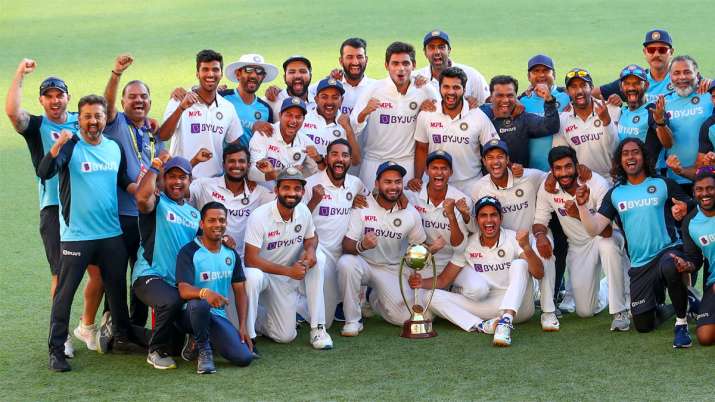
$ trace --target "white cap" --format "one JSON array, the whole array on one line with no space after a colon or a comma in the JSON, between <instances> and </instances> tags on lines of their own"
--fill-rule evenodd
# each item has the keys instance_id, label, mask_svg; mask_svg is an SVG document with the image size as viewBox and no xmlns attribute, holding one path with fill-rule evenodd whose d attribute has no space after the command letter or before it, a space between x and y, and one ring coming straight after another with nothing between
<instances>
[{"instance_id":1,"label":"white cap","mask_svg":"<svg viewBox=\"0 0 715 402\"><path fill-rule=\"evenodd\" d=\"M266 72L263 82L269 82L275 79L278 75L278 68L274 65L266 63L264 57L258 54L245 54L240 57L238 61L232 63L226 66L224 74L229 80L237 83L236 70L248 65L262 66Z\"/></svg>"}]
</instances>

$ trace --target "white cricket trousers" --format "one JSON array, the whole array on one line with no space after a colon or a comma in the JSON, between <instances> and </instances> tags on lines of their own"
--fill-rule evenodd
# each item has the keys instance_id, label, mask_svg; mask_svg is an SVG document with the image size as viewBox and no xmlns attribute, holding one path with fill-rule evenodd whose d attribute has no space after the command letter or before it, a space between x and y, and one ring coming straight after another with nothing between
<instances>
[{"instance_id":1,"label":"white cricket trousers","mask_svg":"<svg viewBox=\"0 0 715 402\"><path fill-rule=\"evenodd\" d=\"M444 290L437 290L434 295L430 309L434 314L448 320L466 331L470 331L482 321L499 317L504 310L515 310L514 323L524 322L528 320L534 315L533 288L527 262L522 259L517 259L512 262L508 272L509 278L509 283L506 289L492 289L481 274L467 267L463 268L453 284L456 288L455 293Z\"/></svg>"},{"instance_id":2,"label":"white cricket trousers","mask_svg":"<svg viewBox=\"0 0 715 402\"><path fill-rule=\"evenodd\" d=\"M325 327L328 328L333 324L336 307L340 300L338 289L337 274L337 261L341 255L335 255L327 251L320 245L318 245L318 250L324 256L323 275L323 294L325 309L324 315L325 319ZM301 292L297 310L298 314L302 315L309 323L311 316L308 299L304 291L301 287Z\"/></svg>"}]
</instances>

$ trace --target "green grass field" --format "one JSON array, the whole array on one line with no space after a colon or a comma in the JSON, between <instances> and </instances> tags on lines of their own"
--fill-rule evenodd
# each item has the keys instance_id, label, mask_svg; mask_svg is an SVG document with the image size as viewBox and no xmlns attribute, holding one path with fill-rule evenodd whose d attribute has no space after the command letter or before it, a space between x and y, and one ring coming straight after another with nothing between
<instances>
[{"instance_id":1,"label":"green grass field","mask_svg":"<svg viewBox=\"0 0 715 402\"><path fill-rule=\"evenodd\" d=\"M512 400L713 400L712 368L715 361L715 348L694 347L690 350L672 350L672 326L668 324L652 334L609 334L607 313L586 321L572 316L563 319L561 333L542 334L537 317L516 329L512 349L492 349L489 337L465 333L441 321L435 326L440 336L423 342L399 339L399 329L374 318L367 321L365 333L357 338L341 338L333 326L334 351L318 352L308 346L306 329L292 345L260 344L264 358L241 370L219 362L217 375L198 377L192 364L180 362L177 370L162 372L149 367L142 356L102 356L84 349L77 340L72 373L56 374L47 371L47 338L49 315L49 274L38 234L37 194L27 148L5 117L0 118L0 221L4 224L0 260L0 400L313 400L507 399ZM438 26L451 33L454 60L477 67L487 78L500 73L513 74L525 83L526 60L535 53L548 53L555 59L559 83L568 69L577 65L590 69L597 83L615 78L621 67L632 62L643 63L640 44L646 30L659 26L669 30L675 41L676 53L690 53L700 62L704 76L715 77L715 56L713 49L715 3L709 0L632 2L563 0L544 2L424 1L396 2L365 0L352 4L320 0L308 2L185 1L71 1L39 2L0 0L0 93L3 99L20 58L31 57L38 61L37 71L26 79L24 107L38 114L37 89L44 76L55 74L66 78L75 102L84 94L102 92L117 53L130 51L137 59L122 80L141 78L150 85L154 99L152 117L161 118L171 88L194 83L194 54L203 47L217 49L230 62L244 53L260 52L277 66L290 54L303 53L313 60L315 78L323 76L336 65L339 42L352 35L368 39L369 76L384 78L383 49L394 39L419 45L424 33ZM79 296L74 304L72 326L78 321L82 303ZM418 67L425 64L424 56L418 54Z\"/></svg>"}]
</instances>

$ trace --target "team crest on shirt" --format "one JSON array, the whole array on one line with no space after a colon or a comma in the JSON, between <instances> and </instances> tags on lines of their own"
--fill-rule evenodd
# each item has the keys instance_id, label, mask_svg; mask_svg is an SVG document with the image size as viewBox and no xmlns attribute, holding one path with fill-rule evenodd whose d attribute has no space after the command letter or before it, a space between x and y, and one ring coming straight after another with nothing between
<instances>
[{"instance_id":1,"label":"team crest on shirt","mask_svg":"<svg viewBox=\"0 0 715 402\"><path fill-rule=\"evenodd\" d=\"M700 98L697 96L696 96L692 98L691 101L692 104L698 104L700 102Z\"/></svg>"},{"instance_id":2,"label":"team crest on shirt","mask_svg":"<svg viewBox=\"0 0 715 402\"><path fill-rule=\"evenodd\" d=\"M634 116L632 120L633 123L635 124L639 122L640 120L640 116Z\"/></svg>"},{"instance_id":3,"label":"team crest on shirt","mask_svg":"<svg viewBox=\"0 0 715 402\"><path fill-rule=\"evenodd\" d=\"M505 251L503 249L499 249L497 253L500 258L503 258L505 255Z\"/></svg>"},{"instance_id":4,"label":"team crest on shirt","mask_svg":"<svg viewBox=\"0 0 715 402\"><path fill-rule=\"evenodd\" d=\"M331 133L336 137L339 137L341 133L340 130L336 129Z\"/></svg>"},{"instance_id":5,"label":"team crest on shirt","mask_svg":"<svg viewBox=\"0 0 715 402\"><path fill-rule=\"evenodd\" d=\"M667 90L671 91L675 88L674 87L672 83L668 83L670 84L667 84L666 89L667 87Z\"/></svg>"},{"instance_id":6,"label":"team crest on shirt","mask_svg":"<svg viewBox=\"0 0 715 402\"><path fill-rule=\"evenodd\" d=\"M558 111L559 108L560 109L561 106L560 102L556 101L555 104L555 105Z\"/></svg>"},{"instance_id":7,"label":"team crest on shirt","mask_svg":"<svg viewBox=\"0 0 715 402\"><path fill-rule=\"evenodd\" d=\"M299 152L295 152L293 155L293 160L295 161L299 161L301 157L301 153Z\"/></svg>"},{"instance_id":8,"label":"team crest on shirt","mask_svg":"<svg viewBox=\"0 0 715 402\"><path fill-rule=\"evenodd\" d=\"M600 119L596 119L594 122L594 126L596 127L600 127L602 125L602 121Z\"/></svg>"},{"instance_id":9,"label":"team crest on shirt","mask_svg":"<svg viewBox=\"0 0 715 402\"><path fill-rule=\"evenodd\" d=\"M226 257L225 262L227 266L230 266L232 263L232 259L230 257Z\"/></svg>"},{"instance_id":10,"label":"team crest on shirt","mask_svg":"<svg viewBox=\"0 0 715 402\"><path fill-rule=\"evenodd\" d=\"M295 226L294 231L297 233L301 231L302 229L302 225L299 224Z\"/></svg>"},{"instance_id":11,"label":"team crest on shirt","mask_svg":"<svg viewBox=\"0 0 715 402\"><path fill-rule=\"evenodd\" d=\"M647 188L647 192L652 194L656 192L656 187L653 185L652 185Z\"/></svg>"},{"instance_id":12,"label":"team crest on shirt","mask_svg":"<svg viewBox=\"0 0 715 402\"><path fill-rule=\"evenodd\" d=\"M248 205L250 201L249 200L247 197L245 197L241 199L242 206L243 205Z\"/></svg>"},{"instance_id":13,"label":"team crest on shirt","mask_svg":"<svg viewBox=\"0 0 715 402\"><path fill-rule=\"evenodd\" d=\"M444 217L448 217L446 216L448 215L446 210L443 210L442 214Z\"/></svg>"},{"instance_id":14,"label":"team crest on shirt","mask_svg":"<svg viewBox=\"0 0 715 402\"><path fill-rule=\"evenodd\" d=\"M506 119L505 121L504 119L504 126L508 127L512 125L512 121L510 119Z\"/></svg>"},{"instance_id":15,"label":"team crest on shirt","mask_svg":"<svg viewBox=\"0 0 715 402\"><path fill-rule=\"evenodd\" d=\"M350 201L353 199L353 194L351 192L347 192L346 194L346 198L349 202Z\"/></svg>"},{"instance_id":16,"label":"team crest on shirt","mask_svg":"<svg viewBox=\"0 0 715 402\"><path fill-rule=\"evenodd\" d=\"M460 125L460 129L463 131L466 131L468 128L468 123L464 122L463 121Z\"/></svg>"},{"instance_id":17,"label":"team crest on shirt","mask_svg":"<svg viewBox=\"0 0 715 402\"><path fill-rule=\"evenodd\" d=\"M518 197L522 197L524 195L524 191L522 189L518 189L515 191L515 195Z\"/></svg>"},{"instance_id":18,"label":"team crest on shirt","mask_svg":"<svg viewBox=\"0 0 715 402\"><path fill-rule=\"evenodd\" d=\"M223 116L224 115L220 112L218 112L216 113L216 117L218 120L222 120Z\"/></svg>"},{"instance_id":19,"label":"team crest on shirt","mask_svg":"<svg viewBox=\"0 0 715 402\"><path fill-rule=\"evenodd\" d=\"M395 218L393 222L393 225L396 227L400 227L402 223L401 219L397 218Z\"/></svg>"},{"instance_id":20,"label":"team crest on shirt","mask_svg":"<svg viewBox=\"0 0 715 402\"><path fill-rule=\"evenodd\" d=\"M254 114L254 118L257 120L261 119L261 113L258 111L257 110Z\"/></svg>"},{"instance_id":21,"label":"team crest on shirt","mask_svg":"<svg viewBox=\"0 0 715 402\"><path fill-rule=\"evenodd\" d=\"M410 102L409 106L411 110L416 110L418 106L417 102L411 101L413 102Z\"/></svg>"},{"instance_id":22,"label":"team crest on shirt","mask_svg":"<svg viewBox=\"0 0 715 402\"><path fill-rule=\"evenodd\" d=\"M193 218L197 218L198 216L197 212L195 211L191 211L190 213L192 217Z\"/></svg>"}]
</instances>

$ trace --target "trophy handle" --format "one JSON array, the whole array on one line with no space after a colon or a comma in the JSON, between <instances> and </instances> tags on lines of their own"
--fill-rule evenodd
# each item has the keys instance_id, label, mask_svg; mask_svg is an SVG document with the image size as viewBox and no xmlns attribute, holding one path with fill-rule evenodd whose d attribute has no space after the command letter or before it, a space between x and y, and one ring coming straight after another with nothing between
<instances>
[{"instance_id":1,"label":"trophy handle","mask_svg":"<svg viewBox=\"0 0 715 402\"><path fill-rule=\"evenodd\" d=\"M404 264L404 259L402 259L400 263L399 272L398 274L400 291L401 295L406 307L411 315L415 314L414 313L405 295L403 282Z\"/></svg>"},{"instance_id":2,"label":"trophy handle","mask_svg":"<svg viewBox=\"0 0 715 402\"><path fill-rule=\"evenodd\" d=\"M435 261L434 257L431 253L430 256L430 260L432 267L433 272L432 283L432 288L431 293L424 309L426 311L428 310L435 292L437 284L437 273Z\"/></svg>"}]
</instances>

